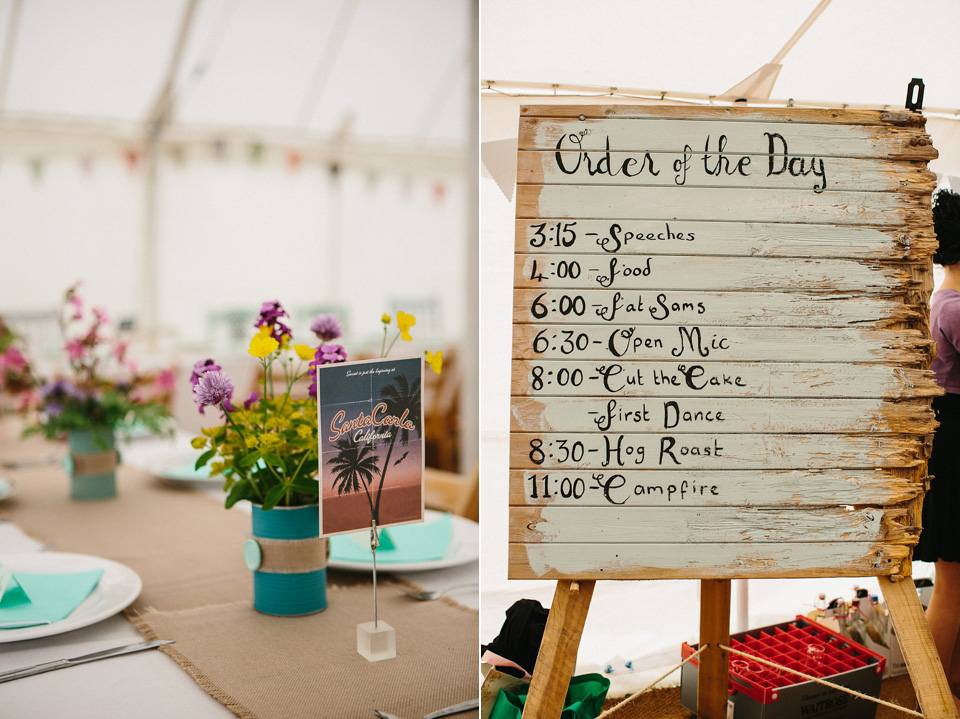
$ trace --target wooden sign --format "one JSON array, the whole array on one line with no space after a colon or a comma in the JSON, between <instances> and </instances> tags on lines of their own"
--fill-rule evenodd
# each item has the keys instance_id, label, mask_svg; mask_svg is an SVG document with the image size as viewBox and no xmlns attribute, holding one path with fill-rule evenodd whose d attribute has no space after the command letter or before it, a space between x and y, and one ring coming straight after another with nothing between
<instances>
[{"instance_id":1,"label":"wooden sign","mask_svg":"<svg viewBox=\"0 0 960 719\"><path fill-rule=\"evenodd\" d=\"M936 156L919 115L900 112L691 107L537 106L522 108L519 136L511 416L509 565L511 578L602 579L909 575L910 547L916 543L928 448L935 423L929 402L940 392L927 368L933 352L927 327L934 236L929 203L936 179L925 164Z\"/></svg>"}]
</instances>

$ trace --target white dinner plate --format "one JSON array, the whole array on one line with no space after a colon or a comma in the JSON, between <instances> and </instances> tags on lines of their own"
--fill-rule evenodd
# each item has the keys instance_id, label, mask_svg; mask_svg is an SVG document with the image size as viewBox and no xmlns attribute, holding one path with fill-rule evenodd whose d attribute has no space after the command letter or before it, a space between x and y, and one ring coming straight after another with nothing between
<instances>
[{"instance_id":1,"label":"white dinner plate","mask_svg":"<svg viewBox=\"0 0 960 719\"><path fill-rule=\"evenodd\" d=\"M479 558L479 525L471 520L451 514L452 526L452 536L450 546L445 556L439 559L426 561L378 563L377 568L378 573L406 572L438 569L456 566L474 561ZM372 567L372 562L363 562L331 559L327 565L331 568L343 570L369 572ZM425 521L435 521L442 517L444 513L427 509L425 513Z\"/></svg>"},{"instance_id":2,"label":"white dinner plate","mask_svg":"<svg viewBox=\"0 0 960 719\"><path fill-rule=\"evenodd\" d=\"M201 453L195 451L191 454L177 454L149 463L149 471L164 482L171 485L208 488L215 487L222 487L224 480L223 476L209 477L207 466L196 472L190 469Z\"/></svg>"},{"instance_id":3,"label":"white dinner plate","mask_svg":"<svg viewBox=\"0 0 960 719\"><path fill-rule=\"evenodd\" d=\"M19 488L16 482L7 479L3 477L0 477L0 501L7 499L16 494Z\"/></svg>"},{"instance_id":4,"label":"white dinner plate","mask_svg":"<svg viewBox=\"0 0 960 719\"><path fill-rule=\"evenodd\" d=\"M65 619L49 624L18 629L0 630L0 643L18 641L55 635L88 626L109 618L129 606L139 595L142 588L142 582L138 574L124 565L110 560L88 555L52 552L32 552L0 555L0 563L15 572L50 573L78 572L102 569L103 573L98 584L87 598Z\"/></svg>"}]
</instances>

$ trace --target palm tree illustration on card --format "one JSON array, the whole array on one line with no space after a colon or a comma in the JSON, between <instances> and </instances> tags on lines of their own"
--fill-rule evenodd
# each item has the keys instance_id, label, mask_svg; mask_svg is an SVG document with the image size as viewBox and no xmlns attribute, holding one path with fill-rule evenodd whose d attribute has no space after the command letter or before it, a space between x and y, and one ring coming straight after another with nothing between
<instances>
[{"instance_id":1,"label":"palm tree illustration on card","mask_svg":"<svg viewBox=\"0 0 960 719\"><path fill-rule=\"evenodd\" d=\"M318 366L318 434L321 474L320 525L322 535L330 535L370 528L375 520L377 528L423 520L423 454L421 386L423 363L421 358L389 359Z\"/></svg>"}]
</instances>

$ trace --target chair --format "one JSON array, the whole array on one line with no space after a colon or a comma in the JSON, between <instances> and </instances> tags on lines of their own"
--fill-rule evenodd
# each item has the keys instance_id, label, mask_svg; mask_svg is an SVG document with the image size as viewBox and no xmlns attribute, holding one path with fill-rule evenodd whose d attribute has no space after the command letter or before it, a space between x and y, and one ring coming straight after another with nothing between
<instances>
[{"instance_id":1,"label":"chair","mask_svg":"<svg viewBox=\"0 0 960 719\"><path fill-rule=\"evenodd\" d=\"M425 450L425 465L453 472L459 470L460 454L460 391L462 382L461 373L456 351L452 349L443 349L443 372L438 376L429 369L424 371L423 394Z\"/></svg>"},{"instance_id":2,"label":"chair","mask_svg":"<svg viewBox=\"0 0 960 719\"><path fill-rule=\"evenodd\" d=\"M449 512L479 522L479 466L476 464L469 476L428 467L424 471L424 503L427 508Z\"/></svg>"}]
</instances>

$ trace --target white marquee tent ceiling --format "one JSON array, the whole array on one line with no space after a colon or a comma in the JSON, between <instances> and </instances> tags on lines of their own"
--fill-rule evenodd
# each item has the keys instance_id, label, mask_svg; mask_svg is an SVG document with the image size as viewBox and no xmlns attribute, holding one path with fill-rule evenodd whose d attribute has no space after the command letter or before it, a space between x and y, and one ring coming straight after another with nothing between
<instances>
[{"instance_id":1,"label":"white marquee tent ceiling","mask_svg":"<svg viewBox=\"0 0 960 719\"><path fill-rule=\"evenodd\" d=\"M473 86L468 2L361 0L198 0L186 34L182 57L174 75L171 137L189 137L194 130L260 131L265 140L297 138L422 149L443 155L459 154L467 141L467 88ZM0 128L4 128L9 152L12 129L54 126L61 132L99 129L136 138L156 103L172 63L189 0L138 1L113 0L0 0Z\"/></svg>"}]
</instances>

